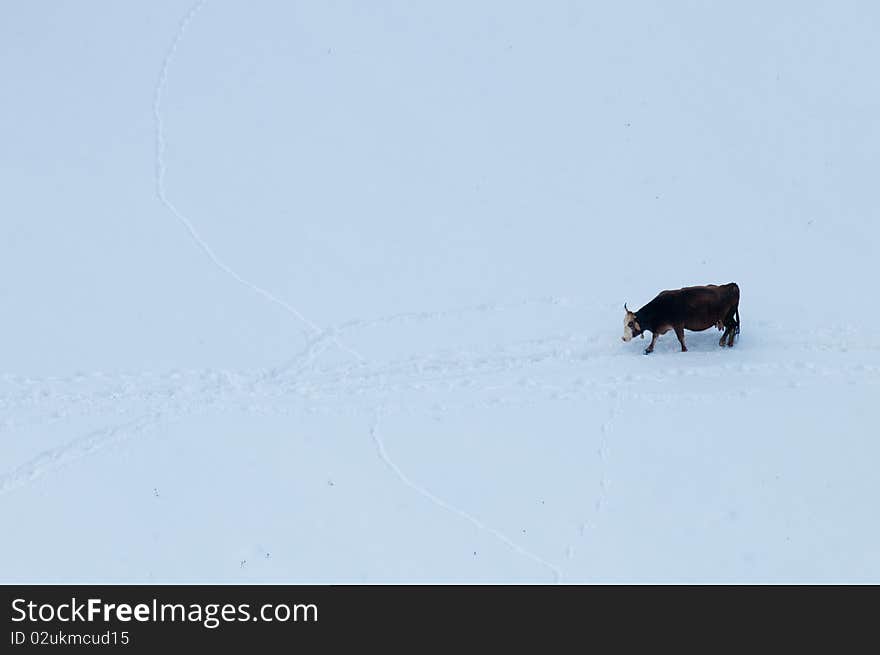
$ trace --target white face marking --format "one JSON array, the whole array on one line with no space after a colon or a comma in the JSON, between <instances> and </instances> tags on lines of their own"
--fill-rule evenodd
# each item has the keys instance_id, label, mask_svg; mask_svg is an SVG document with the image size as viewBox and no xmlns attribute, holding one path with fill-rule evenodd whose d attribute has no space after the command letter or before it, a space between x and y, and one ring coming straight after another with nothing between
<instances>
[{"instance_id":1,"label":"white face marking","mask_svg":"<svg viewBox=\"0 0 880 655\"><path fill-rule=\"evenodd\" d=\"M634 332L638 331L639 326L634 313L630 312L627 312L624 319L624 333L622 338L624 342L629 342L634 337Z\"/></svg>"}]
</instances>

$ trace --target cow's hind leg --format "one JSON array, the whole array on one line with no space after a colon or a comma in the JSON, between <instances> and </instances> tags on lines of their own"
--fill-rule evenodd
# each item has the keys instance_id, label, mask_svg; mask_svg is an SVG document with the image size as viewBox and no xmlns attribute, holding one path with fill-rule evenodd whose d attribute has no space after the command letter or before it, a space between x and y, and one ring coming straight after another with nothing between
<instances>
[{"instance_id":1,"label":"cow's hind leg","mask_svg":"<svg viewBox=\"0 0 880 655\"><path fill-rule=\"evenodd\" d=\"M731 348L734 344L735 335L738 331L738 324L735 318L735 308L731 308L724 320L725 330L719 342L720 347L726 345Z\"/></svg>"},{"instance_id":2,"label":"cow's hind leg","mask_svg":"<svg viewBox=\"0 0 880 655\"><path fill-rule=\"evenodd\" d=\"M685 344L684 329L682 326L677 326L674 328L677 337L681 345L681 352L687 352L687 348Z\"/></svg>"}]
</instances>

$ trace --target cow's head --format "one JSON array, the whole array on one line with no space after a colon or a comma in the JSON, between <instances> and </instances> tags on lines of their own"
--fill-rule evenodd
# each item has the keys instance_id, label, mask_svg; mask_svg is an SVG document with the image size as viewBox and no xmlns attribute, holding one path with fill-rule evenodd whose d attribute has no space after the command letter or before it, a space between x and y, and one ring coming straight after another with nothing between
<instances>
[{"instance_id":1,"label":"cow's head","mask_svg":"<svg viewBox=\"0 0 880 655\"><path fill-rule=\"evenodd\" d=\"M639 324L636 314L630 311L625 305L624 332L622 339L624 342L628 342L636 336L640 335L644 338L643 330Z\"/></svg>"}]
</instances>

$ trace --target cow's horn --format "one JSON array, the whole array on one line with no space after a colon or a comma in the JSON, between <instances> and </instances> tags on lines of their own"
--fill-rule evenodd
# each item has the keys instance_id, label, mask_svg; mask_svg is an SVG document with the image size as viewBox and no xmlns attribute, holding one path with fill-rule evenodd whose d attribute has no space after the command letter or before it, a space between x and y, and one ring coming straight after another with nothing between
<instances>
[{"instance_id":1,"label":"cow's horn","mask_svg":"<svg viewBox=\"0 0 880 655\"><path fill-rule=\"evenodd\" d=\"M627 309L627 304L625 303L624 305L625 311L629 312L628 307Z\"/></svg>"}]
</instances>

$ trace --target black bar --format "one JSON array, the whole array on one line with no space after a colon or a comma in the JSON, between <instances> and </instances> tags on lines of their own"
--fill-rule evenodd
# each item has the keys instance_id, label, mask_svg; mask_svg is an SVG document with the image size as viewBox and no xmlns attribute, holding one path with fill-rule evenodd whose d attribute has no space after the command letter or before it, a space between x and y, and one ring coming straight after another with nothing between
<instances>
[{"instance_id":1,"label":"black bar","mask_svg":"<svg viewBox=\"0 0 880 655\"><path fill-rule=\"evenodd\" d=\"M834 639L837 646L864 633L874 645L878 586L502 586L487 585L241 586L74 585L70 586L0 586L6 630L0 639L0 652L71 650L117 650L158 653L166 650L222 648L248 652L284 646L352 650L352 643L366 649L398 647L417 653L439 646L468 653L475 640L495 646L519 646L536 640L546 646L570 643L587 652L609 639L615 653L625 645L700 644L711 650L722 644L767 645L773 640L787 647L802 639L814 646L822 639ZM107 644L79 644L69 635L105 640ZM89 599L99 599L92 620L86 620ZM77 621L59 621L57 614L68 618L78 606ZM165 621L154 620L163 603L166 607ZM181 605L188 611L184 621L178 607L169 611L168 606ZM222 605L237 608L226 613L233 620L224 620ZM132 615L139 604L142 622ZM118 609L119 604L131 606L133 610ZM267 620L253 619L260 611ZM239 609L247 604L247 616Z\"/></svg>"}]
</instances>

